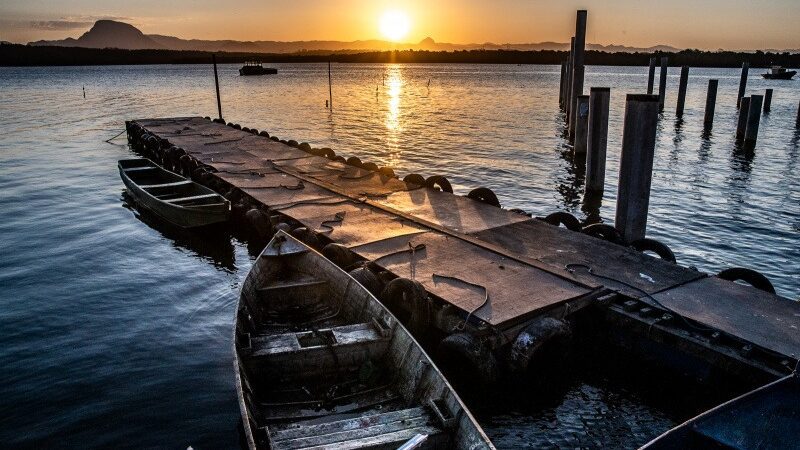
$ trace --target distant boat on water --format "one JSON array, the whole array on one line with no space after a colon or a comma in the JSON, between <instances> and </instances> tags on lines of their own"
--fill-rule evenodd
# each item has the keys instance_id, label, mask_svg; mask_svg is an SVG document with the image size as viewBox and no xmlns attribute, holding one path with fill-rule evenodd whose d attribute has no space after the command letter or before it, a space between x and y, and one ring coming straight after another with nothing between
<instances>
[{"instance_id":1,"label":"distant boat on water","mask_svg":"<svg viewBox=\"0 0 800 450\"><path fill-rule=\"evenodd\" d=\"M276 68L267 68L263 67L262 62L258 61L248 61L238 70L241 76L274 74L277 74L278 72Z\"/></svg>"},{"instance_id":2,"label":"distant boat on water","mask_svg":"<svg viewBox=\"0 0 800 450\"><path fill-rule=\"evenodd\" d=\"M766 79L770 79L789 80L798 72L794 71L788 71L784 68L780 66L772 66L769 72L761 74Z\"/></svg>"}]
</instances>

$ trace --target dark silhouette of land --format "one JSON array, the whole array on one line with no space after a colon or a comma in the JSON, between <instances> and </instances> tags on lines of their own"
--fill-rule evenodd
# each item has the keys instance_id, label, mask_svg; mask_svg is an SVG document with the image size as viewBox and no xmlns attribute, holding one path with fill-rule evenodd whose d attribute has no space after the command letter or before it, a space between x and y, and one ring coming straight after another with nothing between
<instances>
[{"instance_id":1,"label":"dark silhouette of land","mask_svg":"<svg viewBox=\"0 0 800 450\"><path fill-rule=\"evenodd\" d=\"M185 64L200 64L211 63L211 54L216 54L218 63L242 63L247 60L258 60L268 63L304 63L319 62L366 63L473 63L496 64L558 64L567 58L567 52L547 50L536 51L497 50L431 51L408 50L352 53L348 51L332 52L324 51L293 53L210 52L196 51L102 49L71 47L35 46L2 43L0 47L0 66L65 66L98 65ZM743 61L749 61L752 67L767 67L774 64L786 67L800 67L800 54L761 52L710 52L695 50L686 50L678 52L632 53L593 51L586 51L586 63L592 65L646 66L651 56L668 56L670 66L713 67L740 67Z\"/></svg>"},{"instance_id":2,"label":"dark silhouette of land","mask_svg":"<svg viewBox=\"0 0 800 450\"><path fill-rule=\"evenodd\" d=\"M337 41L329 40L299 41L250 41L183 39L177 37L153 34L147 36L131 24L110 20L99 20L86 32L79 37L60 40L30 42L31 46L50 46L96 48L115 48L133 50L172 50L253 53L292 53L312 51L336 52L343 51L354 53L373 51L406 50L449 51L482 49L487 50L515 50L528 51L551 50L568 50L570 44L554 42L503 44L488 43L457 44L436 42L429 37L417 43L396 43L380 40ZM586 49L613 52L630 52L679 51L673 47L662 45L644 48L615 45L601 45L589 43Z\"/></svg>"}]
</instances>

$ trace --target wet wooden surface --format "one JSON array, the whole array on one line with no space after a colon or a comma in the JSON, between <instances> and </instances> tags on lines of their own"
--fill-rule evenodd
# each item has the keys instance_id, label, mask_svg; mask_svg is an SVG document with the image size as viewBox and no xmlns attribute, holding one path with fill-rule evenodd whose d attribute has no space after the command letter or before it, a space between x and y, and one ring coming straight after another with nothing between
<instances>
[{"instance_id":1,"label":"wet wooden surface","mask_svg":"<svg viewBox=\"0 0 800 450\"><path fill-rule=\"evenodd\" d=\"M476 313L479 317L500 326L606 288L640 299L652 294L670 308L693 319L787 355L800 354L800 340L794 338L800 315L800 304L746 287L708 277L704 274L592 237L560 228L456 195L407 184L401 181L314 155L272 140L200 118L136 120L140 125L186 150L191 155L219 170L219 175L259 201L373 260L407 247L409 241L426 244L412 264L409 253L399 253L378 261L401 276L414 277L433 293L468 313L480 305L484 296L470 282L487 288L491 302ZM433 274L454 277L458 280L437 277Z\"/></svg>"},{"instance_id":2,"label":"wet wooden surface","mask_svg":"<svg viewBox=\"0 0 800 450\"><path fill-rule=\"evenodd\" d=\"M387 239L352 248L356 253L379 264L399 276L417 280L430 292L466 311L475 311L475 315L493 325L509 323L537 311L549 308L588 294L592 291L539 269L464 241L458 238L431 231L426 233ZM417 246L425 246L412 252ZM488 301L483 305L488 293Z\"/></svg>"},{"instance_id":3,"label":"wet wooden surface","mask_svg":"<svg viewBox=\"0 0 800 450\"><path fill-rule=\"evenodd\" d=\"M751 287L713 277L708 277L653 295L658 302L678 313L711 327L715 328L786 356L794 358L800 357L800 308L797 302L761 291Z\"/></svg>"},{"instance_id":4,"label":"wet wooden surface","mask_svg":"<svg viewBox=\"0 0 800 450\"><path fill-rule=\"evenodd\" d=\"M608 286L632 297L637 298L704 277L702 273L578 232L556 227L536 219L531 219L526 221L480 231L472 234L476 238L493 243L514 253L538 260L551 266L553 271L565 273L570 267L574 276L591 287ZM588 269L597 274L624 281L625 284L592 275Z\"/></svg>"}]
</instances>

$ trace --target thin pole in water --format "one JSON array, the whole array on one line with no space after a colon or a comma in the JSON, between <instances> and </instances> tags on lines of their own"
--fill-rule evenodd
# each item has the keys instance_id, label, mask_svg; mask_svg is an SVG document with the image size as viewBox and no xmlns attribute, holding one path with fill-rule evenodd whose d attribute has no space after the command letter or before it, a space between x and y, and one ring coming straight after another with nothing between
<instances>
[{"instance_id":1,"label":"thin pole in water","mask_svg":"<svg viewBox=\"0 0 800 450\"><path fill-rule=\"evenodd\" d=\"M328 61L328 68L329 88L329 107L332 112L332 104L333 106L332 99L332 89L331 68L331 63L332 62Z\"/></svg>"},{"instance_id":2,"label":"thin pole in water","mask_svg":"<svg viewBox=\"0 0 800 450\"><path fill-rule=\"evenodd\" d=\"M704 128L708 130L713 127L713 122L715 110L716 96L717 98L718 80L716 79L710 79L708 83L708 87L705 111L704 120Z\"/></svg>"},{"instance_id":3,"label":"thin pole in water","mask_svg":"<svg viewBox=\"0 0 800 450\"><path fill-rule=\"evenodd\" d=\"M221 103L219 86L217 66L215 55L212 54L212 58L214 73L215 85L218 110L218 115L220 120L223 120L222 112L221 107Z\"/></svg>"},{"instance_id":4,"label":"thin pole in water","mask_svg":"<svg viewBox=\"0 0 800 450\"><path fill-rule=\"evenodd\" d=\"M85 86L86 85L82 86L83 96L84 100L86 97Z\"/></svg>"}]
</instances>

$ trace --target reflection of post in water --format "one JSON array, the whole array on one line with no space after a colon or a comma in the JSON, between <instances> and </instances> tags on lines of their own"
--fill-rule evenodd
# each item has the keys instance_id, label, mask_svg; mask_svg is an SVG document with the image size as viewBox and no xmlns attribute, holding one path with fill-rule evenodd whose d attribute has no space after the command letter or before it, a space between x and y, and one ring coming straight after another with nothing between
<instances>
[{"instance_id":1,"label":"reflection of post in water","mask_svg":"<svg viewBox=\"0 0 800 450\"><path fill-rule=\"evenodd\" d=\"M556 189L562 197L564 206L569 207L574 207L578 205L580 201L585 179L585 155L576 156L572 148L563 144L559 152L562 159L567 163L565 166L566 174L558 177Z\"/></svg>"},{"instance_id":2,"label":"reflection of post in water","mask_svg":"<svg viewBox=\"0 0 800 450\"><path fill-rule=\"evenodd\" d=\"M755 154L754 148L752 146L742 142L735 142L731 158L731 166L734 171L745 174L749 174L751 172ZM748 180L750 176L739 178L744 181Z\"/></svg>"},{"instance_id":3,"label":"reflection of post in water","mask_svg":"<svg viewBox=\"0 0 800 450\"><path fill-rule=\"evenodd\" d=\"M698 158L701 163L706 163L708 160L712 143L711 138L713 135L713 131L709 128L705 128L701 135L701 143L698 152Z\"/></svg>"},{"instance_id":4,"label":"reflection of post in water","mask_svg":"<svg viewBox=\"0 0 800 450\"><path fill-rule=\"evenodd\" d=\"M601 222L600 209L602 205L603 192L591 191L587 191L584 195L583 202L581 208L586 217L585 224L588 225Z\"/></svg>"}]
</instances>

